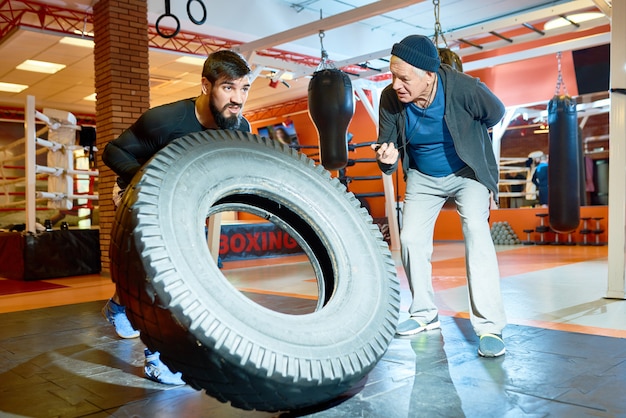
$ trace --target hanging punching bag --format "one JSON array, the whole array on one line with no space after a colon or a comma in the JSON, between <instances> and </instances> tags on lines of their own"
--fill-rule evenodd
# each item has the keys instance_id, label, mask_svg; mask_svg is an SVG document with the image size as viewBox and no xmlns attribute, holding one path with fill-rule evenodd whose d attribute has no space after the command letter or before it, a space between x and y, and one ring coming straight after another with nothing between
<instances>
[{"instance_id":1,"label":"hanging punching bag","mask_svg":"<svg viewBox=\"0 0 626 418\"><path fill-rule=\"evenodd\" d=\"M552 229L560 233L568 233L576 229L580 222L580 158L576 104L576 100L568 96L554 96L548 105L549 143L548 188L548 200L549 222Z\"/></svg>"},{"instance_id":2,"label":"hanging punching bag","mask_svg":"<svg viewBox=\"0 0 626 418\"><path fill-rule=\"evenodd\" d=\"M309 112L318 132L319 139L320 161L327 170L337 170L345 167L348 161L347 129L354 113L353 93L351 82L347 74L334 68L315 71L308 85L308 102Z\"/></svg>"},{"instance_id":3,"label":"hanging punching bag","mask_svg":"<svg viewBox=\"0 0 626 418\"><path fill-rule=\"evenodd\" d=\"M451 50L447 48L438 48L438 54L440 58L441 63L448 64L454 69L460 72L463 72L462 63L461 59L456 53Z\"/></svg>"}]
</instances>

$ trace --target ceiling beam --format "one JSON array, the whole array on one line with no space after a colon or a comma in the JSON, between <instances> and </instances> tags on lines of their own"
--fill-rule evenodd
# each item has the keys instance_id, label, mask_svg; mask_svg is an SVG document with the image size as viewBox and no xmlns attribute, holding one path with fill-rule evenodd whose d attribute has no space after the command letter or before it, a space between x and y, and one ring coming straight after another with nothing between
<instances>
[{"instance_id":1,"label":"ceiling beam","mask_svg":"<svg viewBox=\"0 0 626 418\"><path fill-rule=\"evenodd\" d=\"M546 7L501 18L497 18L461 29L446 32L446 37L450 43L457 42L459 38L469 38L482 35L490 31L496 31L521 25L525 23L545 20L547 16L565 15L594 7L594 2L590 0L577 0L554 6ZM562 27L545 32L543 36L530 32L528 34L515 37L514 42L516 44L528 42L540 39L546 39L546 43L549 44L549 38L559 35L572 32L572 27ZM374 60L389 56L392 46L386 49L365 55L332 63L339 68L346 66ZM472 54L495 50L511 44L501 40L497 40L488 44L482 44L481 49L463 48L454 51L462 58L466 58ZM607 18L600 18L584 22L578 30L596 27L607 23ZM380 67L375 71L366 71L358 75L363 78L378 74L387 72L389 68L388 64ZM485 64L490 63L490 59L483 59L473 64L467 65L464 60L464 67L473 69L484 68ZM310 74L312 69L304 69L302 71L295 73L295 78ZM502 57L496 57L492 62L505 63ZM535 49L534 54L538 53L539 49ZM506 55L506 57L513 57L513 55Z\"/></svg>"},{"instance_id":2,"label":"ceiling beam","mask_svg":"<svg viewBox=\"0 0 626 418\"><path fill-rule=\"evenodd\" d=\"M453 51L463 59L468 58L475 54L491 51L501 50L513 44L517 45L529 42L538 41L544 44L550 44L555 42L554 40L557 36L570 34L574 32L578 33L608 24L607 18L603 16L602 17L580 23L578 27L571 25L561 27L549 30L544 30L542 35L532 32L514 37L510 43L506 41L499 39L492 42L480 44L480 48L475 48L469 47ZM581 35L575 35L578 37Z\"/></svg>"},{"instance_id":3,"label":"ceiling beam","mask_svg":"<svg viewBox=\"0 0 626 418\"><path fill-rule=\"evenodd\" d=\"M519 13L506 17L493 19L485 22L461 29L453 30L445 32L446 39L464 39L484 35L491 31L499 31L508 28L521 27L523 23L530 23L544 20L548 17L555 17L581 11L595 6L592 0L576 0L553 6L546 7L526 12Z\"/></svg>"},{"instance_id":4,"label":"ceiling beam","mask_svg":"<svg viewBox=\"0 0 626 418\"><path fill-rule=\"evenodd\" d=\"M238 51L246 56L254 51L267 49L313 35L318 34L320 30L328 30L333 29L363 20L425 1L426 0L380 0L373 3L325 18L259 39L251 42L245 43L237 47Z\"/></svg>"},{"instance_id":5,"label":"ceiling beam","mask_svg":"<svg viewBox=\"0 0 626 418\"><path fill-rule=\"evenodd\" d=\"M509 54L501 55L469 62L463 64L464 71L471 71L479 69L491 67L502 64L516 62L550 54L556 54L557 52L583 49L606 44L610 42L610 33L603 33L582 38L578 38L553 44L546 45L541 47L529 49Z\"/></svg>"},{"instance_id":6,"label":"ceiling beam","mask_svg":"<svg viewBox=\"0 0 626 418\"><path fill-rule=\"evenodd\" d=\"M612 5L611 0L593 0L594 4L610 19L612 18Z\"/></svg>"}]
</instances>

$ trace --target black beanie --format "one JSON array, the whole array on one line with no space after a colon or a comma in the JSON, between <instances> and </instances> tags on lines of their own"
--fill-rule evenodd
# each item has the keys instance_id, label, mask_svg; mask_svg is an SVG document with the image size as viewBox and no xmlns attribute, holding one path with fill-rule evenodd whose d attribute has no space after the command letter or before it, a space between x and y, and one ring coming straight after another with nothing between
<instances>
[{"instance_id":1,"label":"black beanie","mask_svg":"<svg viewBox=\"0 0 626 418\"><path fill-rule=\"evenodd\" d=\"M391 54L401 59L412 66L431 72L437 72L440 65L440 60L438 51L433 42L427 37L420 35L411 35L406 37L401 41L393 45Z\"/></svg>"}]
</instances>

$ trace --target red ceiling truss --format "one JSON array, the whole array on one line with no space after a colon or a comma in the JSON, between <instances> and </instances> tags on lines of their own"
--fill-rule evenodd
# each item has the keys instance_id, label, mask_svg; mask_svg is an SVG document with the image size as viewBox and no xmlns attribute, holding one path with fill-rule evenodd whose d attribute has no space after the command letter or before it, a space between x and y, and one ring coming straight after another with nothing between
<instances>
[{"instance_id":1,"label":"red ceiling truss","mask_svg":"<svg viewBox=\"0 0 626 418\"><path fill-rule=\"evenodd\" d=\"M22 27L73 36L81 36L93 40L93 17L91 12L83 12L46 4L31 0L0 0L0 42L4 41L11 32ZM180 31L175 37L165 38L160 35L154 25L150 25L148 32L149 47L153 48L204 56L221 49L232 49L243 44L242 42L196 33ZM271 48L255 52L256 54L312 67L317 67L320 62L320 57L313 57ZM347 72L358 73L365 71L358 66L344 67Z\"/></svg>"},{"instance_id":2,"label":"red ceiling truss","mask_svg":"<svg viewBox=\"0 0 626 418\"><path fill-rule=\"evenodd\" d=\"M78 34L91 32L93 27L93 20L91 14L74 10L59 7L28 0L2 0L0 3L0 43L7 39L9 34L21 27L24 27L62 34L67 34L75 36Z\"/></svg>"},{"instance_id":3,"label":"red ceiling truss","mask_svg":"<svg viewBox=\"0 0 626 418\"><path fill-rule=\"evenodd\" d=\"M0 43L6 41L14 31L24 28L64 35L93 39L93 16L91 11L79 11L51 5L32 0L0 0ZM166 38L161 36L154 25L150 25L148 31L149 47L158 49L204 56L221 49L233 49L242 44L242 42L196 33L179 31L175 37ZM271 48L263 50L255 51L257 55L264 56L315 68L320 64L320 58ZM257 111L250 115L254 120L263 118L259 114L268 115L280 110L272 108ZM341 68L347 72L355 75L364 72L363 68L355 65ZM284 110L285 106L302 106L301 100L294 103L281 104L280 108ZM16 114L12 110L3 114L4 118Z\"/></svg>"}]
</instances>

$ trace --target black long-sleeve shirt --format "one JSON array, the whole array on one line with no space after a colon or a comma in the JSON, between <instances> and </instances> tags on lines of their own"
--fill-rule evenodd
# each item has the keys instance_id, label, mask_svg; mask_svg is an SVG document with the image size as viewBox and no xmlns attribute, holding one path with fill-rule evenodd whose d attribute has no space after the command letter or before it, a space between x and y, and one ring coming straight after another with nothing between
<instances>
[{"instance_id":1,"label":"black long-sleeve shirt","mask_svg":"<svg viewBox=\"0 0 626 418\"><path fill-rule=\"evenodd\" d=\"M152 108L143 113L134 124L127 129L117 138L111 141L105 146L102 157L103 162L119 176L118 185L123 189L129 184L134 176L145 163L156 153L174 140L194 132L207 130L198 120L195 113L195 98L190 98ZM250 124L242 117L242 122L237 129L246 132L250 132Z\"/></svg>"}]
</instances>

